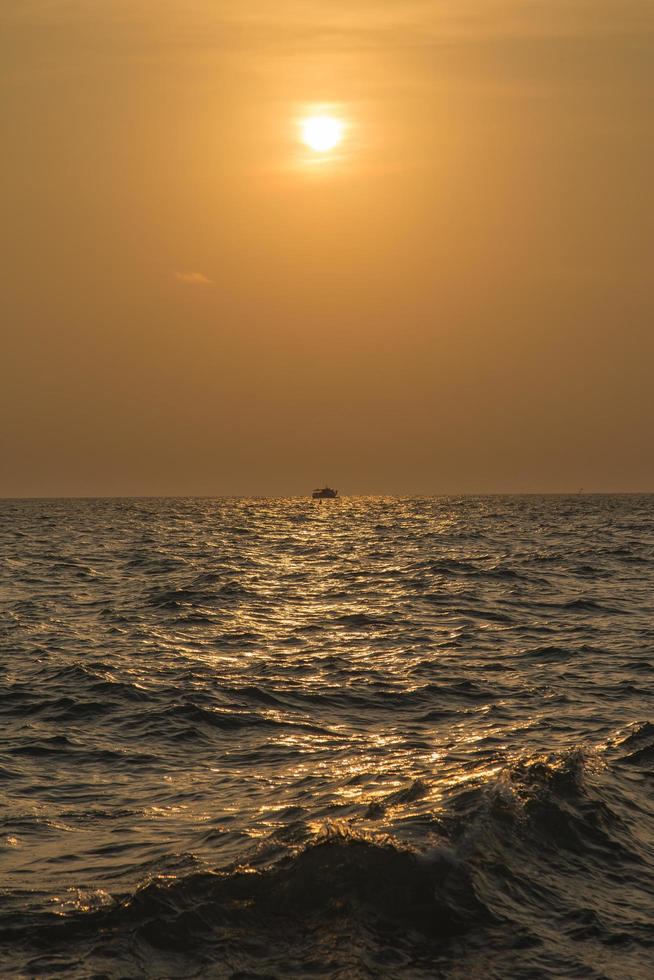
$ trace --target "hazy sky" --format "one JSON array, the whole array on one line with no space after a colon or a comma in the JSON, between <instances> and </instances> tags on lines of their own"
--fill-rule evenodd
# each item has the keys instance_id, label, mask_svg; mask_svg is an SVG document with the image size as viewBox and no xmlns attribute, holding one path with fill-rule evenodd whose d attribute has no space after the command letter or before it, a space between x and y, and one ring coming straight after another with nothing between
<instances>
[{"instance_id":1,"label":"hazy sky","mask_svg":"<svg viewBox=\"0 0 654 980\"><path fill-rule=\"evenodd\" d=\"M0 495L223 494L305 493L326 480L346 492L425 493L542 490L654 490L654 0L23 0L0 3L0 68L2 339L0 350ZM318 157L298 141L298 119L326 110L346 123L345 139L332 154Z\"/></svg>"}]
</instances>

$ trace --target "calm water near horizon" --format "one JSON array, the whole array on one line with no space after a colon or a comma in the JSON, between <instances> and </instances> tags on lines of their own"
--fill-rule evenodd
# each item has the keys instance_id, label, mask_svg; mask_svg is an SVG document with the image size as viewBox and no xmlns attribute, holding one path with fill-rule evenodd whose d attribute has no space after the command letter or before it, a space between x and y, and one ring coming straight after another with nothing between
<instances>
[{"instance_id":1,"label":"calm water near horizon","mask_svg":"<svg viewBox=\"0 0 654 980\"><path fill-rule=\"evenodd\" d=\"M654 495L411 498L5 500L0 502L0 820L0 972L1 976L288 978L578 978L652 980L654 956Z\"/></svg>"}]
</instances>

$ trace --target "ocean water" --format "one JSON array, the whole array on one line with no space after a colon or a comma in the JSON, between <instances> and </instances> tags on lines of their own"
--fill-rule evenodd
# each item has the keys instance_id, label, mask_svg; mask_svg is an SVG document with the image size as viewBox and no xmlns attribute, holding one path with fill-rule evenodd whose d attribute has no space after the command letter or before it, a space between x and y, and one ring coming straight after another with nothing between
<instances>
[{"instance_id":1,"label":"ocean water","mask_svg":"<svg viewBox=\"0 0 654 980\"><path fill-rule=\"evenodd\" d=\"M266 499L143 499L0 501L0 972L1 976L295 978L647 978L654 977L654 496L578 496L561 497Z\"/></svg>"}]
</instances>

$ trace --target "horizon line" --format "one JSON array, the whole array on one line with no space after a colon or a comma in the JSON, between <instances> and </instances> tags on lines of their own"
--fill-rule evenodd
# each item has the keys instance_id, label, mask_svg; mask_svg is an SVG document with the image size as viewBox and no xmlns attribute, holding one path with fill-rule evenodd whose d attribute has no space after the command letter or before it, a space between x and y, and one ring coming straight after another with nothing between
<instances>
[{"instance_id":1,"label":"horizon line","mask_svg":"<svg viewBox=\"0 0 654 980\"><path fill-rule=\"evenodd\" d=\"M654 489L646 490L579 490L460 491L440 492L429 493L419 492L366 492L340 493L336 499L379 497L436 499L441 498L470 497L578 497L605 496L654 496ZM126 494L84 494L0 495L0 501L37 500L155 500L194 499L203 500L226 499L268 499L273 500L296 499L311 499L311 492L304 493L278 494L228 493L205 494L201 493Z\"/></svg>"}]
</instances>

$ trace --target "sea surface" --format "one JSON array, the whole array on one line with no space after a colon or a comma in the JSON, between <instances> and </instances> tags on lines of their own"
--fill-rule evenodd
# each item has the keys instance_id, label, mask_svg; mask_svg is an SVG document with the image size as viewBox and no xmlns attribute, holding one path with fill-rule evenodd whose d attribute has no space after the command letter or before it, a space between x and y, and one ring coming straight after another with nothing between
<instances>
[{"instance_id":1,"label":"sea surface","mask_svg":"<svg viewBox=\"0 0 654 980\"><path fill-rule=\"evenodd\" d=\"M654 496L456 497L452 498L3 500L0 510L0 975L9 977L432 978L501 980L548 977L652 980L654 963Z\"/></svg>"}]
</instances>

